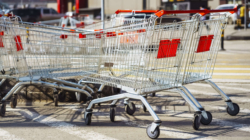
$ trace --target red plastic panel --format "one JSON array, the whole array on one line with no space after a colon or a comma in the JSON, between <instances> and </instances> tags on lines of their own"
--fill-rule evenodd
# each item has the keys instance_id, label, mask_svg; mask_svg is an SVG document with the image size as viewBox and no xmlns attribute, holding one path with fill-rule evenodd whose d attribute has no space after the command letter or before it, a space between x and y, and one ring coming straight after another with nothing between
<instances>
[{"instance_id":1,"label":"red plastic panel","mask_svg":"<svg viewBox=\"0 0 250 140\"><path fill-rule=\"evenodd\" d=\"M76 28L84 28L84 24L85 26L84 22L79 22L81 23L76 23Z\"/></svg>"},{"instance_id":2,"label":"red plastic panel","mask_svg":"<svg viewBox=\"0 0 250 140\"><path fill-rule=\"evenodd\" d=\"M21 41L21 37L18 35L14 37L14 39L16 43L17 52L18 51L23 50L22 42Z\"/></svg>"},{"instance_id":3,"label":"red plastic panel","mask_svg":"<svg viewBox=\"0 0 250 140\"><path fill-rule=\"evenodd\" d=\"M65 39L69 36L67 35L61 34L63 35L60 35L61 40L62 39Z\"/></svg>"},{"instance_id":4,"label":"red plastic panel","mask_svg":"<svg viewBox=\"0 0 250 140\"><path fill-rule=\"evenodd\" d=\"M112 37L116 36L116 32L107 32L107 36L106 34L107 37Z\"/></svg>"},{"instance_id":5,"label":"red plastic panel","mask_svg":"<svg viewBox=\"0 0 250 140\"><path fill-rule=\"evenodd\" d=\"M172 57L176 56L177 49L180 42L180 39L172 39L172 41L168 40L161 40L160 43L158 52L157 59L162 58Z\"/></svg>"},{"instance_id":6,"label":"red plastic panel","mask_svg":"<svg viewBox=\"0 0 250 140\"><path fill-rule=\"evenodd\" d=\"M2 42L2 37L4 34L4 32L2 30L0 33L0 47L4 47L3 40Z\"/></svg>"},{"instance_id":7,"label":"red plastic panel","mask_svg":"<svg viewBox=\"0 0 250 140\"><path fill-rule=\"evenodd\" d=\"M80 38L86 38L86 34L81 34L80 32L79 37Z\"/></svg>"},{"instance_id":8,"label":"red plastic panel","mask_svg":"<svg viewBox=\"0 0 250 140\"><path fill-rule=\"evenodd\" d=\"M136 33L142 33L147 31L145 29L141 29L136 31L138 32Z\"/></svg>"},{"instance_id":9,"label":"red plastic panel","mask_svg":"<svg viewBox=\"0 0 250 140\"><path fill-rule=\"evenodd\" d=\"M96 31L95 35L96 34L96 38L101 38L101 34L103 33L102 29L93 30ZM98 32L97 32L98 31Z\"/></svg>"},{"instance_id":10,"label":"red plastic panel","mask_svg":"<svg viewBox=\"0 0 250 140\"><path fill-rule=\"evenodd\" d=\"M209 35L207 36L201 36L199 42L198 47L196 52L198 53L201 52L209 51L211 46L211 45L214 35Z\"/></svg>"}]
</instances>

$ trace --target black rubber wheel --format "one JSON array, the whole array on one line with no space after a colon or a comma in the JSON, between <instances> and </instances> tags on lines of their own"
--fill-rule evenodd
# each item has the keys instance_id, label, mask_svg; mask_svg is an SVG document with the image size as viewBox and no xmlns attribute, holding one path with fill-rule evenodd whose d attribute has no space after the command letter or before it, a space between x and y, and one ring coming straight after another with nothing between
<instances>
[{"instance_id":1,"label":"black rubber wheel","mask_svg":"<svg viewBox=\"0 0 250 140\"><path fill-rule=\"evenodd\" d=\"M157 139L159 137L160 133L159 125L158 128L157 126L154 132L152 134L150 131L151 127L151 123L146 129L146 132L149 138L153 139Z\"/></svg>"},{"instance_id":2,"label":"black rubber wheel","mask_svg":"<svg viewBox=\"0 0 250 140\"><path fill-rule=\"evenodd\" d=\"M212 114L208 111L206 111L208 118L209 119L205 119L202 115L201 117L201 121L200 119L201 124L205 125L209 125L212 121Z\"/></svg>"},{"instance_id":3,"label":"black rubber wheel","mask_svg":"<svg viewBox=\"0 0 250 140\"><path fill-rule=\"evenodd\" d=\"M58 94L55 94L54 96L54 100L55 106L58 106Z\"/></svg>"},{"instance_id":4,"label":"black rubber wheel","mask_svg":"<svg viewBox=\"0 0 250 140\"><path fill-rule=\"evenodd\" d=\"M0 116L3 117L5 116L6 108L6 103L1 103L3 104L0 104L1 105L0 108Z\"/></svg>"},{"instance_id":5,"label":"black rubber wheel","mask_svg":"<svg viewBox=\"0 0 250 140\"><path fill-rule=\"evenodd\" d=\"M91 120L92 114L90 113L88 113L85 119L85 123L86 125L90 125L91 124Z\"/></svg>"},{"instance_id":6,"label":"black rubber wheel","mask_svg":"<svg viewBox=\"0 0 250 140\"><path fill-rule=\"evenodd\" d=\"M114 122L115 120L115 110L116 109L112 108L110 110L110 118L111 122Z\"/></svg>"},{"instance_id":7,"label":"black rubber wheel","mask_svg":"<svg viewBox=\"0 0 250 140\"><path fill-rule=\"evenodd\" d=\"M154 91L154 94L153 92L151 96L154 97L155 97L156 93Z\"/></svg>"},{"instance_id":8,"label":"black rubber wheel","mask_svg":"<svg viewBox=\"0 0 250 140\"><path fill-rule=\"evenodd\" d=\"M128 113L126 114L133 115L136 110L135 104L132 102L131 103L133 107L133 109L130 108L129 105L126 105L125 107L125 111Z\"/></svg>"},{"instance_id":9,"label":"black rubber wheel","mask_svg":"<svg viewBox=\"0 0 250 140\"><path fill-rule=\"evenodd\" d=\"M234 110L232 111L229 107L228 105L227 108L227 113L232 116L235 116L239 113L240 109L238 105L239 104L233 103Z\"/></svg>"},{"instance_id":10,"label":"black rubber wheel","mask_svg":"<svg viewBox=\"0 0 250 140\"><path fill-rule=\"evenodd\" d=\"M145 105L143 103L142 107L143 105L143 111L146 112L147 112L147 109Z\"/></svg>"},{"instance_id":11,"label":"black rubber wheel","mask_svg":"<svg viewBox=\"0 0 250 140\"><path fill-rule=\"evenodd\" d=\"M197 114L194 115L193 124L193 129L198 130L200 126L200 122L199 115Z\"/></svg>"},{"instance_id":12,"label":"black rubber wheel","mask_svg":"<svg viewBox=\"0 0 250 140\"><path fill-rule=\"evenodd\" d=\"M11 108L16 108L17 102L17 96L13 96L11 99L10 104Z\"/></svg>"}]
</instances>

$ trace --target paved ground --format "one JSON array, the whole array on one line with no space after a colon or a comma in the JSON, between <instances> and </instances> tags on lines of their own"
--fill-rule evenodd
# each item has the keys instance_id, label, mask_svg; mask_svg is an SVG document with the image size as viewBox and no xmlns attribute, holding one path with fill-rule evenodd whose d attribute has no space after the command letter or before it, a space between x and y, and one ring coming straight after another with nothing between
<instances>
[{"instance_id":1,"label":"paved ground","mask_svg":"<svg viewBox=\"0 0 250 140\"><path fill-rule=\"evenodd\" d=\"M237 116L231 116L226 113L225 109L226 105L213 88L206 84L195 83L186 86L194 95L200 103L204 106L206 110L212 112L213 120L209 126L201 126L198 131L193 130L192 123L193 111L181 97L176 92L165 91L159 92L156 97L150 97L147 99L162 121L161 132L159 139L195 139L242 140L249 140L250 136L250 64L250 41L225 41L225 47L226 51L220 51L216 62L213 80L224 92L228 94L235 103L238 103L241 109ZM143 112L140 102L134 102L137 106L137 110L134 116L130 116L125 113L122 102L116 107L116 118L114 123L110 122L109 117L109 108L108 104L104 104L100 107L96 107L93 114L91 127L84 124L84 118L83 114L85 106L78 103L59 103L60 107L54 107L52 102L39 101L31 103L21 102L20 101L16 109L11 109L8 104L7 108L6 117L0 118L0 140L34 140L51 140L60 139L64 140L91 139L95 140L104 139L114 139L121 140L125 139L142 140L148 139L146 132L146 126L154 121L148 112Z\"/></svg>"}]
</instances>

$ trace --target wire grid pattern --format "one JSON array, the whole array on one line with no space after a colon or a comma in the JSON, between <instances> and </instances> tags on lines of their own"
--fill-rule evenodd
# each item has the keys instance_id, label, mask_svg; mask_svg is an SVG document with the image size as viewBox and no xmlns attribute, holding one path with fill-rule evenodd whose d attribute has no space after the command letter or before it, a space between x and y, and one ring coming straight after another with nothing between
<instances>
[{"instance_id":1,"label":"wire grid pattern","mask_svg":"<svg viewBox=\"0 0 250 140\"><path fill-rule=\"evenodd\" d=\"M187 84L189 83L198 81L212 78L214 67L216 60L221 41L221 30L226 27L225 26L226 17L225 16L221 16L220 18L212 20L200 21L198 25L197 32L194 33L192 37L192 43L191 43L189 51L185 52L188 53L185 63L186 63L186 65L185 74L183 75L184 81L183 79L183 84ZM198 52L199 42L203 36L213 36L212 42L209 50L201 52ZM208 42L209 41L206 41L204 46L206 46Z\"/></svg>"}]
</instances>

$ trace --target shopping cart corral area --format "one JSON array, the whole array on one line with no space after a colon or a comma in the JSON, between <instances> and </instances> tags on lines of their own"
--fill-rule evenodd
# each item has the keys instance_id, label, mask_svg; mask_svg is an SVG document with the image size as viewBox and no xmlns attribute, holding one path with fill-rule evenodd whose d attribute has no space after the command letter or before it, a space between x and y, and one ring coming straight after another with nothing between
<instances>
[{"instance_id":1,"label":"shopping cart corral area","mask_svg":"<svg viewBox=\"0 0 250 140\"><path fill-rule=\"evenodd\" d=\"M229 12L234 13L238 9L228 9L226 10L209 10L169 11L159 10L141 11L119 10L108 20L100 22L91 22L80 27L75 25L80 23L69 17L65 17L62 22L66 19L71 21L71 27L22 22L20 17L13 15L5 15L0 18L0 75L1 81L0 122L1 126L0 133L6 139L33 139L38 137L44 139L144 139L148 137L152 139L211 139L241 134L240 137L249 136L249 125L245 120L249 119L249 88L249 80L222 80L218 78L212 79L218 75L219 71L225 70L225 60L221 57L238 58L237 54L248 57L244 52L231 53L230 51L218 54L221 42L221 31L227 28L226 20L228 15L221 15L218 19L206 20L199 20L207 14L217 12ZM166 14L180 14L183 13L195 13L183 21L171 23L161 23L162 16ZM234 66L231 60L231 70L238 69L240 65ZM136 14L143 18L131 18L130 14ZM244 70L248 72L248 66ZM54 135L46 135L50 132ZM14 132L14 128L18 130Z\"/></svg>"}]
</instances>

